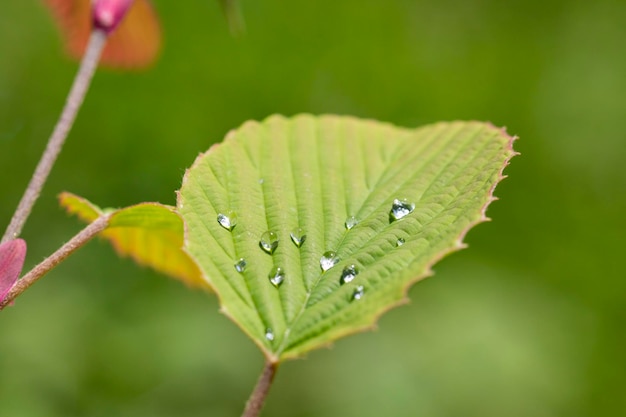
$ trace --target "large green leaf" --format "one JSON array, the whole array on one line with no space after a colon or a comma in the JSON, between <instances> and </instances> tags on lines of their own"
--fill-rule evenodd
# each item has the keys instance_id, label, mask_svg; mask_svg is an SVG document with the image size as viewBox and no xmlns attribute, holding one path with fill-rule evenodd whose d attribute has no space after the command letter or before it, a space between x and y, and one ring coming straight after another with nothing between
<instances>
[{"instance_id":1,"label":"large green leaf","mask_svg":"<svg viewBox=\"0 0 626 417\"><path fill-rule=\"evenodd\" d=\"M485 123L473 122L440 123L413 130L349 117L301 115L290 119L275 115L262 122L248 122L197 159L185 176L178 200L178 208L186 224L185 248L196 260L220 298L222 310L244 330L273 362L296 357L345 335L371 327L383 312L404 301L407 288L416 281L430 274L432 265L446 254L463 247L462 238L470 227L486 219L484 213L503 169L514 154L511 138L502 130ZM415 205L414 211L395 221L390 213L396 198ZM272 255L261 249L260 240L266 231L275 232L279 242ZM324 273L320 266L320 260L325 251L335 251L340 261ZM231 231L219 224L218 215L236 213L237 223ZM278 287L270 282L270 273L275 266L284 270L284 281ZM289 235L299 226L307 236L300 248L293 242ZM351 265L359 272L350 282L341 283L341 275L350 275ZM241 257L248 264L241 273L234 266ZM346 220L353 215L358 222L351 230L346 227Z\"/></svg>"}]
</instances>

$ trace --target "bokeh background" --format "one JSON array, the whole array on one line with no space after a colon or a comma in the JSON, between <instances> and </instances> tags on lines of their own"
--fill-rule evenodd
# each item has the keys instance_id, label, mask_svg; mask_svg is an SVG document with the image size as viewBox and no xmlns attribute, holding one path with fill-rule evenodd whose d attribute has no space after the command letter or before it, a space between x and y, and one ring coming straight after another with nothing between
<instances>
[{"instance_id":1,"label":"bokeh background","mask_svg":"<svg viewBox=\"0 0 626 417\"><path fill-rule=\"evenodd\" d=\"M495 221L479 226L466 237L471 248L447 258L436 267L436 275L411 289L412 303L385 314L377 331L353 336L281 368L265 408L265 416L589 417L626 415L626 242L626 1L318 0L314 1L242 0L248 30L245 38L232 38L215 0L172 1L154 0L164 28L164 47L159 61L147 72L99 71L64 150L23 234L29 245L27 266L34 265L82 227L58 208L54 196L67 189L104 206L123 206L147 200L173 204L184 171L199 154L247 119L261 119L273 113L339 113L379 119L406 126L456 119L488 120L521 137L515 146L523 155L514 159L488 213ZM216 299L119 258L104 242L94 241L60 266L0 314L0 415L9 417L104 416L238 416L262 366L262 356L236 326L219 314ZM0 225L6 225L60 111L77 65L64 56L60 36L40 0L1 0L0 13Z\"/></svg>"}]
</instances>

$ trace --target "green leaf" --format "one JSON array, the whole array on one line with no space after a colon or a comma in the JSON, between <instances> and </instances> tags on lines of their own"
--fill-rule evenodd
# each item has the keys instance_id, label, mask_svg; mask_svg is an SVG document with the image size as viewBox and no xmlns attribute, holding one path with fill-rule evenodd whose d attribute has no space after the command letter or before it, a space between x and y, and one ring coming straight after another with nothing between
<instances>
[{"instance_id":1,"label":"green leaf","mask_svg":"<svg viewBox=\"0 0 626 417\"><path fill-rule=\"evenodd\" d=\"M129 256L139 264L151 267L157 271L178 279L193 287L210 288L204 279L197 265L182 248L183 242L184 229L182 220L172 207L155 203L144 203L121 209L102 209L86 200L73 194L65 192L59 196L60 204L71 214L77 215L80 219L88 223L92 222L107 212L111 215L108 226L100 235L109 241L120 256Z\"/></svg>"},{"instance_id":2,"label":"green leaf","mask_svg":"<svg viewBox=\"0 0 626 417\"><path fill-rule=\"evenodd\" d=\"M485 123L469 122L440 123L412 130L350 117L301 115L290 119L275 115L262 122L248 122L197 159L186 174L179 194L178 208L187 226L185 244L220 298L222 310L244 330L272 362L298 357L345 335L371 328L383 312L405 301L406 290L412 283L431 274L431 266L445 255L463 247L462 239L469 229L486 218L484 213L503 169L514 154L511 138L502 130ZM416 206L413 212L394 222L390 214L395 199L405 199ZM259 242L266 231L273 231L280 242L271 255L262 249ZM320 259L325 251L335 251L340 261L324 273L320 266ZM236 212L237 224L231 231L217 223L218 214ZM269 274L275 266L284 270L284 282L277 287L270 282ZM307 235L300 248L291 241L290 233L299 226ZM353 280L342 285L341 277L353 264L358 273ZM242 257L248 264L242 274L234 265ZM353 215L358 223L348 231L344 222Z\"/></svg>"}]
</instances>

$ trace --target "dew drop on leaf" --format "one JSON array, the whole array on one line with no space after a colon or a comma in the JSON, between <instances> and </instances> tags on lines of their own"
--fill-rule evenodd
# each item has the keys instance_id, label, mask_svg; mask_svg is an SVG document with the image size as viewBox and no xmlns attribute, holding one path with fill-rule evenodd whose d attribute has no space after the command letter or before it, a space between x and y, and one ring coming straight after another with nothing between
<instances>
[{"instance_id":1,"label":"dew drop on leaf","mask_svg":"<svg viewBox=\"0 0 626 417\"><path fill-rule=\"evenodd\" d=\"M259 244L260 246L266 253L271 254L274 252L278 245L278 235L274 232L269 231L264 233L261 237Z\"/></svg>"},{"instance_id":2,"label":"dew drop on leaf","mask_svg":"<svg viewBox=\"0 0 626 417\"><path fill-rule=\"evenodd\" d=\"M415 208L415 203L410 202L406 199L394 199L391 210L389 214L390 223L391 222L401 219L411 213L412 213Z\"/></svg>"},{"instance_id":3,"label":"dew drop on leaf","mask_svg":"<svg viewBox=\"0 0 626 417\"><path fill-rule=\"evenodd\" d=\"M298 248L302 246L304 243L306 239L306 235L303 230L302 228L298 228L296 229L290 233L290 236L292 241Z\"/></svg>"},{"instance_id":4,"label":"dew drop on leaf","mask_svg":"<svg viewBox=\"0 0 626 417\"><path fill-rule=\"evenodd\" d=\"M358 270L355 265L349 265L344 268L341 275L340 280L340 284L342 285L350 282L355 278L358 273Z\"/></svg>"},{"instance_id":5,"label":"dew drop on leaf","mask_svg":"<svg viewBox=\"0 0 626 417\"><path fill-rule=\"evenodd\" d=\"M270 282L274 287L278 288L284 281L285 277L285 273L283 269L279 267L274 267L271 271L268 277Z\"/></svg>"},{"instance_id":6,"label":"dew drop on leaf","mask_svg":"<svg viewBox=\"0 0 626 417\"><path fill-rule=\"evenodd\" d=\"M349 230L351 229L358 224L358 221L355 216L351 216L346 219L345 224L346 229Z\"/></svg>"},{"instance_id":7,"label":"dew drop on leaf","mask_svg":"<svg viewBox=\"0 0 626 417\"><path fill-rule=\"evenodd\" d=\"M266 340L271 341L273 341L275 337L272 329L271 328L267 328L265 332L265 336Z\"/></svg>"},{"instance_id":8,"label":"dew drop on leaf","mask_svg":"<svg viewBox=\"0 0 626 417\"><path fill-rule=\"evenodd\" d=\"M356 287L352 295L352 300L361 300L364 295L364 286L360 285Z\"/></svg>"},{"instance_id":9,"label":"dew drop on leaf","mask_svg":"<svg viewBox=\"0 0 626 417\"><path fill-rule=\"evenodd\" d=\"M396 241L396 246L398 247L402 246L405 242L405 239L403 238L398 238L397 243Z\"/></svg>"},{"instance_id":10,"label":"dew drop on leaf","mask_svg":"<svg viewBox=\"0 0 626 417\"><path fill-rule=\"evenodd\" d=\"M220 225L227 230L232 231L235 226L237 225L237 216L235 212L233 211L228 211L225 213L219 213L217 217L217 220Z\"/></svg>"},{"instance_id":11,"label":"dew drop on leaf","mask_svg":"<svg viewBox=\"0 0 626 417\"><path fill-rule=\"evenodd\" d=\"M322 256L320 260L320 264L321 268L324 272L328 270L337 264L340 260L337 256L336 252L332 251L326 251Z\"/></svg>"},{"instance_id":12,"label":"dew drop on leaf","mask_svg":"<svg viewBox=\"0 0 626 417\"><path fill-rule=\"evenodd\" d=\"M242 273L245 271L247 264L247 263L244 258L240 258L234 265L234 266L237 271L237 272Z\"/></svg>"}]
</instances>

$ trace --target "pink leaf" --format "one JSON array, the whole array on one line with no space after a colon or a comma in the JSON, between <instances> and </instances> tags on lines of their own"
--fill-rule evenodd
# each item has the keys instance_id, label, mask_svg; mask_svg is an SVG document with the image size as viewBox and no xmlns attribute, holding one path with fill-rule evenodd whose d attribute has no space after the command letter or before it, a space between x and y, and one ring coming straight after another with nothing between
<instances>
[{"instance_id":1,"label":"pink leaf","mask_svg":"<svg viewBox=\"0 0 626 417\"><path fill-rule=\"evenodd\" d=\"M16 282L22 270L27 249L27 246L25 241L21 239L11 240L0 245L0 302L4 299Z\"/></svg>"}]
</instances>

